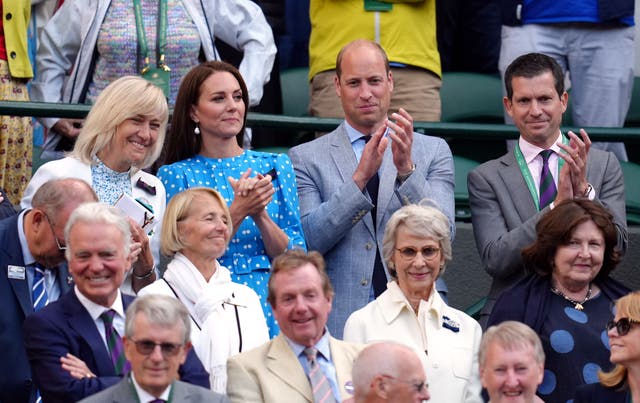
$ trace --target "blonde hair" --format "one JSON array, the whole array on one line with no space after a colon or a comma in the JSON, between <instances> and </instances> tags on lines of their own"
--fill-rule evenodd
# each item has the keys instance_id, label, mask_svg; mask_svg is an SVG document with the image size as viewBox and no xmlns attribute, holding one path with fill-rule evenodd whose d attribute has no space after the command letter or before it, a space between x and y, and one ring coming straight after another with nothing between
<instances>
[{"instance_id":1,"label":"blonde hair","mask_svg":"<svg viewBox=\"0 0 640 403\"><path fill-rule=\"evenodd\" d=\"M168 119L168 107L165 95L161 89L141 77L133 76L124 76L112 82L101 92L86 118L73 150L70 155L87 164L92 164L94 158L101 150L109 145L115 135L118 126L126 120L138 116L142 116L160 119L160 125L157 140L142 163L138 168L146 168L152 165L158 157L163 147Z\"/></svg>"},{"instance_id":2,"label":"blonde hair","mask_svg":"<svg viewBox=\"0 0 640 403\"><path fill-rule=\"evenodd\" d=\"M616 304L615 304L617 315L631 319L635 321L640 321L640 291L634 291L617 300ZM602 385L612 388L624 388L627 384L628 371L626 367L620 364L617 364L614 369L608 372L599 371L598 376Z\"/></svg>"},{"instance_id":3,"label":"blonde hair","mask_svg":"<svg viewBox=\"0 0 640 403\"><path fill-rule=\"evenodd\" d=\"M545 358L545 354L539 336L528 325L515 321L505 321L498 325L492 326L487 329L482 337L478 355L479 368L483 368L486 362L487 352L491 344L496 343L505 350L509 351L531 347L533 351L537 363L544 364Z\"/></svg>"},{"instance_id":4,"label":"blonde hair","mask_svg":"<svg viewBox=\"0 0 640 403\"><path fill-rule=\"evenodd\" d=\"M164 255L172 256L186 246L181 239L177 224L188 217L190 209L197 197L211 196L217 201L224 212L229 230L226 242L228 244L233 228L230 213L225 201L219 192L211 188L203 187L195 187L184 190L172 197L167 206L165 211L161 233L161 250Z\"/></svg>"}]
</instances>

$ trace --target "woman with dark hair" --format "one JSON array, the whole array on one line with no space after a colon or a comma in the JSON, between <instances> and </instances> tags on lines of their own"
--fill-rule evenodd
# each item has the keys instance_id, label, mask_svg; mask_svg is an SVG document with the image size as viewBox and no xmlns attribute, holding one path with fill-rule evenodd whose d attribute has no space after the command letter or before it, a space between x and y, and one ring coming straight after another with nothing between
<instances>
[{"instance_id":1,"label":"woman with dark hair","mask_svg":"<svg viewBox=\"0 0 640 403\"><path fill-rule=\"evenodd\" d=\"M615 318L607 323L610 351L610 361L616 365L614 369L609 372L598 372L600 382L582 386L577 391L574 403L597 403L602 402L613 403L640 402L640 292L636 291L623 297L616 302L615 309Z\"/></svg>"},{"instance_id":2,"label":"woman with dark hair","mask_svg":"<svg viewBox=\"0 0 640 403\"><path fill-rule=\"evenodd\" d=\"M238 70L228 63L214 61L197 65L183 78L178 93L166 150L166 165L159 169L158 176L165 185L168 201L174 195L188 188L198 186L215 188L222 195L230 210L233 232L227 251L218 261L231 271L233 281L252 287L260 297L272 338L279 332L266 298L270 261L285 250L296 247L305 248L300 218L297 191L292 164L287 155L245 150L240 146L245 125L249 95L244 81Z\"/></svg>"},{"instance_id":3,"label":"woman with dark hair","mask_svg":"<svg viewBox=\"0 0 640 403\"><path fill-rule=\"evenodd\" d=\"M609 369L609 351L605 327L612 314L613 301L628 293L628 289L608 276L620 260L620 254L616 247L617 237L611 214L598 203L585 199L575 199L559 203L539 221L536 227L537 240L522 252L526 268L531 274L501 294L489 319L489 326L508 320L518 320L528 325L538 333L542 341L546 356L544 380L538 389L538 394L544 401L565 402L572 399L578 386L598 381L597 374L600 369Z\"/></svg>"}]
</instances>

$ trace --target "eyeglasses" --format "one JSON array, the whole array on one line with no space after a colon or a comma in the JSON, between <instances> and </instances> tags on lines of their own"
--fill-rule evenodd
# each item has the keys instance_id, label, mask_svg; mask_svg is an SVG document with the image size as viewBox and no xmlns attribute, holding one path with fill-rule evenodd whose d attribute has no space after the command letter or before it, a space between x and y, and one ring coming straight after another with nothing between
<instances>
[{"instance_id":1,"label":"eyeglasses","mask_svg":"<svg viewBox=\"0 0 640 403\"><path fill-rule=\"evenodd\" d=\"M418 253L418 249L411 247L405 247L403 248L396 248L397 251L399 251L401 256L407 260L414 260ZM420 250L422 257L426 260L433 260L439 253L441 249L432 247L426 247Z\"/></svg>"},{"instance_id":2,"label":"eyeglasses","mask_svg":"<svg viewBox=\"0 0 640 403\"><path fill-rule=\"evenodd\" d=\"M427 390L428 389L428 385L425 381L417 383L412 381L409 381L401 379L388 375L382 375L386 378L388 378L394 381L404 383L409 385L414 388L414 390L418 393L420 393Z\"/></svg>"},{"instance_id":3,"label":"eyeglasses","mask_svg":"<svg viewBox=\"0 0 640 403\"><path fill-rule=\"evenodd\" d=\"M633 324L640 324L640 322L629 318L621 318L616 322L612 320L607 323L606 328L608 332L615 327L619 336L625 336L630 330Z\"/></svg>"},{"instance_id":4,"label":"eyeglasses","mask_svg":"<svg viewBox=\"0 0 640 403\"><path fill-rule=\"evenodd\" d=\"M57 246L59 250L63 252L66 251L67 247L64 243L65 242L60 243L56 234L55 233L54 226L52 222L46 213L45 212L45 216L48 223L54 236L55 241Z\"/></svg>"},{"instance_id":5,"label":"eyeglasses","mask_svg":"<svg viewBox=\"0 0 640 403\"><path fill-rule=\"evenodd\" d=\"M148 355L152 354L156 346L160 346L163 357L168 357L177 355L183 345L184 344L164 343L157 343L151 340L137 340L129 339L135 343L137 352L143 355Z\"/></svg>"}]
</instances>

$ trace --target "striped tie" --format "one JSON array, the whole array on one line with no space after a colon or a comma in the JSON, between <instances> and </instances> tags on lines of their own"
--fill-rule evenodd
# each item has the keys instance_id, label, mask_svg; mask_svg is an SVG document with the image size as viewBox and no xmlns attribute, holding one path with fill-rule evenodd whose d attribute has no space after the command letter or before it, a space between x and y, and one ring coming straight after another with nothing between
<instances>
[{"instance_id":1,"label":"striped tie","mask_svg":"<svg viewBox=\"0 0 640 403\"><path fill-rule=\"evenodd\" d=\"M556 186L552 175L548 165L548 161L550 156L553 152L552 150L544 150L540 152L540 154L543 160L543 164L541 172L539 191L539 209L542 210L554 200L556 196L557 192Z\"/></svg>"},{"instance_id":2,"label":"striped tie","mask_svg":"<svg viewBox=\"0 0 640 403\"><path fill-rule=\"evenodd\" d=\"M32 290L32 295L33 305L34 311L38 311L48 304L48 298L45 286L44 280L44 268L40 264L36 263L33 265L34 271Z\"/></svg>"},{"instance_id":3,"label":"striped tie","mask_svg":"<svg viewBox=\"0 0 640 403\"><path fill-rule=\"evenodd\" d=\"M103 319L105 330L105 335L112 362L113 362L116 374L120 375L124 375L130 371L130 365L125 356L122 340L113 326L113 322L116 312L112 309L105 311L101 316L102 321Z\"/></svg>"},{"instance_id":4,"label":"striped tie","mask_svg":"<svg viewBox=\"0 0 640 403\"><path fill-rule=\"evenodd\" d=\"M308 375L311 383L314 401L316 403L335 403L336 401L333 395L329 380L321 369L317 361L317 350L313 347L309 347L304 350L309 366L309 371Z\"/></svg>"}]
</instances>

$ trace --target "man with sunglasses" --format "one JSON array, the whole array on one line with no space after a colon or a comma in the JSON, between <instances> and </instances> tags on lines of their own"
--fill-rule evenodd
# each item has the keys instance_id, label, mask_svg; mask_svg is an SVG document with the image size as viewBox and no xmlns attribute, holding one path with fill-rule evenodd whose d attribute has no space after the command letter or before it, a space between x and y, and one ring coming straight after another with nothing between
<instances>
[{"instance_id":1,"label":"man with sunglasses","mask_svg":"<svg viewBox=\"0 0 640 403\"><path fill-rule=\"evenodd\" d=\"M43 400L48 403L77 401L117 383L129 372L130 364L125 357L121 338L125 325L125 311L134 298L120 292L126 269L131 268L131 231L128 221L117 208L98 203L86 203L79 207L71 214L65 228L66 254L70 273L75 283L74 288L59 299L26 319L24 325L25 344L34 379ZM186 359L179 372L181 380L209 388L209 376L193 352L189 351Z\"/></svg>"},{"instance_id":2,"label":"man with sunglasses","mask_svg":"<svg viewBox=\"0 0 640 403\"><path fill-rule=\"evenodd\" d=\"M354 362L352 370L352 376L354 387L354 403L390 403L397 402L408 403L413 402L420 403L430 399L426 377L422 363L414 351L410 348L396 342L383 342L370 345L362 351Z\"/></svg>"},{"instance_id":3,"label":"man with sunglasses","mask_svg":"<svg viewBox=\"0 0 640 403\"><path fill-rule=\"evenodd\" d=\"M189 339L191 325L188 311L178 300L163 295L147 295L137 299L127 308L125 325L124 352L131 365L131 373L115 385L85 399L81 403L123 402L207 402L218 403L229 402L226 397L207 389L176 380L178 376L178 367L184 363L191 346Z\"/></svg>"},{"instance_id":4,"label":"man with sunglasses","mask_svg":"<svg viewBox=\"0 0 640 403\"><path fill-rule=\"evenodd\" d=\"M64 262L63 239L63 229L71 212L80 204L97 200L97 196L88 184L78 179L58 179L44 183L34 195L32 208L0 221L0 304L0 345L5 346L3 360L0 361L0 402L32 403L36 400L36 389L32 380L32 376L23 341L22 325L26 317L56 299L70 288L71 280Z\"/></svg>"}]
</instances>

